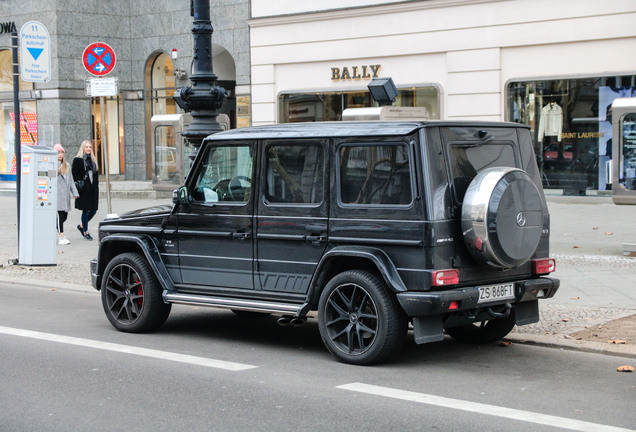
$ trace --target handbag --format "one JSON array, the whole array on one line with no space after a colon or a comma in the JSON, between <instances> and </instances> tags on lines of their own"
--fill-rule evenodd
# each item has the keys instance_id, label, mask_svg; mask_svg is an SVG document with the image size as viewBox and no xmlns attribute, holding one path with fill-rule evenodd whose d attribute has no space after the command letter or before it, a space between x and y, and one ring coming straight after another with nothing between
<instances>
[{"instance_id":1,"label":"handbag","mask_svg":"<svg viewBox=\"0 0 636 432\"><path fill-rule=\"evenodd\" d=\"M85 188L87 184L87 181L86 176L82 179L78 180L74 182L78 192L80 195Z\"/></svg>"}]
</instances>

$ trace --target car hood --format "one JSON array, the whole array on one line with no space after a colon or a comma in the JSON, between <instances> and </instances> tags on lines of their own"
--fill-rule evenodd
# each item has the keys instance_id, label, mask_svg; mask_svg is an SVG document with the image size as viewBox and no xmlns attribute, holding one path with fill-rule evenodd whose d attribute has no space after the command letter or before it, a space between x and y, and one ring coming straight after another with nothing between
<instances>
[{"instance_id":1,"label":"car hood","mask_svg":"<svg viewBox=\"0 0 636 432\"><path fill-rule=\"evenodd\" d=\"M155 216L159 215L168 214L172 211L174 205L170 204L161 204L155 206L139 209L127 212L120 215L120 218L128 218L148 216Z\"/></svg>"}]
</instances>

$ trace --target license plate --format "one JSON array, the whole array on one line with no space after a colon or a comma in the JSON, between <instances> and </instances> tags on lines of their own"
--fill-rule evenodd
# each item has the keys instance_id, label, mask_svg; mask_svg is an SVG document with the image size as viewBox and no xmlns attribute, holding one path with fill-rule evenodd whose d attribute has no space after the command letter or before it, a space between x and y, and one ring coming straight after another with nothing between
<instances>
[{"instance_id":1,"label":"license plate","mask_svg":"<svg viewBox=\"0 0 636 432\"><path fill-rule=\"evenodd\" d=\"M479 296L478 303L484 303L502 300L515 299L514 288L514 283L507 283L505 284L500 284L478 287L479 291Z\"/></svg>"}]
</instances>

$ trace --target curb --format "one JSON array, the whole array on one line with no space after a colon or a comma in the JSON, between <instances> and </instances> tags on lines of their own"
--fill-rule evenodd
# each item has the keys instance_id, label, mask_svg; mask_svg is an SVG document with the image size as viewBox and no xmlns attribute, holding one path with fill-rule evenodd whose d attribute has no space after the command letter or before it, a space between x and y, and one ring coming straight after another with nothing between
<instances>
[{"instance_id":1,"label":"curb","mask_svg":"<svg viewBox=\"0 0 636 432\"><path fill-rule=\"evenodd\" d=\"M567 339L567 335L537 335L514 333L514 331L503 339L509 342L527 345L532 345L550 348L554 348L570 350L591 353L608 355L620 357L632 358L636 359L636 347L631 345L619 345L571 339Z\"/></svg>"},{"instance_id":2,"label":"curb","mask_svg":"<svg viewBox=\"0 0 636 432\"><path fill-rule=\"evenodd\" d=\"M79 292L92 292L99 295L99 292L89 285L82 285L62 282L33 279L26 281L22 278L0 275L0 282L12 285L21 286L36 287L51 290L65 290ZM53 282L55 283L55 286L51 286Z\"/></svg>"}]
</instances>

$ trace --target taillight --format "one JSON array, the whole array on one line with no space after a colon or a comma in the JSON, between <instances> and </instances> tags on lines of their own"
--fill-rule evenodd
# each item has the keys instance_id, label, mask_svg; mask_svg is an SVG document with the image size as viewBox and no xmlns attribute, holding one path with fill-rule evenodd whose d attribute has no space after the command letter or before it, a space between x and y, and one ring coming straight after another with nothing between
<instances>
[{"instance_id":1,"label":"taillight","mask_svg":"<svg viewBox=\"0 0 636 432\"><path fill-rule=\"evenodd\" d=\"M556 263L555 259L549 258L543 259L532 259L532 269L533 273L539 275L548 274L556 270Z\"/></svg>"},{"instance_id":2,"label":"taillight","mask_svg":"<svg viewBox=\"0 0 636 432\"><path fill-rule=\"evenodd\" d=\"M438 270L433 272L432 275L433 282L433 286L443 286L454 285L459 283L459 271L456 269L446 269L444 270Z\"/></svg>"}]
</instances>

